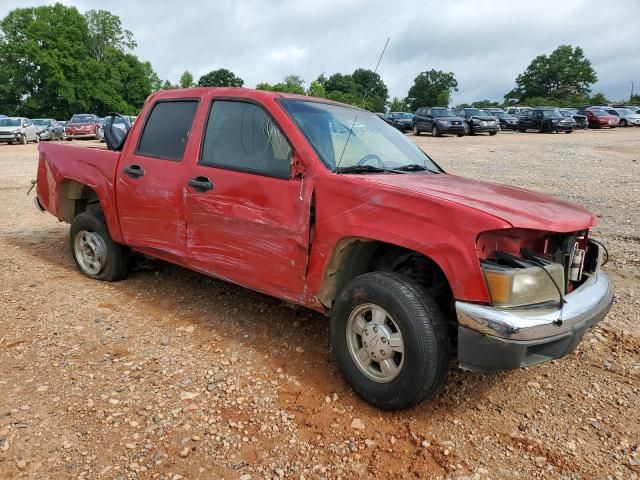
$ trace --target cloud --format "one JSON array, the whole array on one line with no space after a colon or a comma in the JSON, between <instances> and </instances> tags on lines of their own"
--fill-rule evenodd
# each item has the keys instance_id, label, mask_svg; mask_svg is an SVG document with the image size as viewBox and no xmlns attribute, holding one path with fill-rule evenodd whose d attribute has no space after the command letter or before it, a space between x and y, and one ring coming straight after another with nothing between
<instances>
[{"instance_id":1,"label":"cloud","mask_svg":"<svg viewBox=\"0 0 640 480\"><path fill-rule=\"evenodd\" d=\"M613 99L628 98L631 80L640 89L640 49L637 38L640 3L636 0L605 2L593 0L538 0L534 2L459 0L455 2L358 0L317 0L313 2L285 0L244 0L240 2L186 2L178 5L174 0L134 1L63 0L64 4L77 6L80 11L108 8L120 17L125 27L132 31L138 43L137 53L141 59L149 60L162 78L176 81L186 68L197 77L215 68L228 68L244 79L247 87L263 81L277 83L287 74L301 75L308 84L320 74L349 73L359 67L374 68L387 37L392 40L378 70L393 96L404 97L418 73L433 68L454 72L459 83L459 91L454 96L454 104L486 98L498 100L514 86L514 81L536 55L553 51L560 43L581 46L592 62L599 79L593 89ZM0 0L5 10L44 3L31 0Z\"/></svg>"}]
</instances>

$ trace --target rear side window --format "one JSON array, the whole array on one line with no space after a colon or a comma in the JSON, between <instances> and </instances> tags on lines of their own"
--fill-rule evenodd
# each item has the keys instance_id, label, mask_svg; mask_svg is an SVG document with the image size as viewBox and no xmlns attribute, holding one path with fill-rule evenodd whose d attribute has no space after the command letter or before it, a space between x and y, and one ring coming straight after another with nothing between
<instances>
[{"instance_id":1,"label":"rear side window","mask_svg":"<svg viewBox=\"0 0 640 480\"><path fill-rule=\"evenodd\" d=\"M160 101L155 104L147 120L137 148L136 154L146 156L177 161L182 159L197 107L198 102L194 100L183 101Z\"/></svg>"},{"instance_id":2,"label":"rear side window","mask_svg":"<svg viewBox=\"0 0 640 480\"><path fill-rule=\"evenodd\" d=\"M200 165L247 172L280 178L289 178L292 153L292 148L277 125L261 106L245 102L216 100L212 105L204 137Z\"/></svg>"}]
</instances>

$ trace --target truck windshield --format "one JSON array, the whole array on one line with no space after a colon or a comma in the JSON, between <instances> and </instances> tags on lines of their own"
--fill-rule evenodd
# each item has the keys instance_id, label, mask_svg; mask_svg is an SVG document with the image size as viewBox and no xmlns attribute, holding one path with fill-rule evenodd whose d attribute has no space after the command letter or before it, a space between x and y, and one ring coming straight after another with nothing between
<instances>
[{"instance_id":1,"label":"truck windshield","mask_svg":"<svg viewBox=\"0 0 640 480\"><path fill-rule=\"evenodd\" d=\"M288 100L281 100L281 104L310 143L325 166L334 172L337 167L344 168L362 166L377 167L381 169L397 169L403 167L418 166L422 169L440 173L439 167L411 141L395 128L380 120L378 116L366 111L351 107L303 100Z\"/></svg>"}]
</instances>

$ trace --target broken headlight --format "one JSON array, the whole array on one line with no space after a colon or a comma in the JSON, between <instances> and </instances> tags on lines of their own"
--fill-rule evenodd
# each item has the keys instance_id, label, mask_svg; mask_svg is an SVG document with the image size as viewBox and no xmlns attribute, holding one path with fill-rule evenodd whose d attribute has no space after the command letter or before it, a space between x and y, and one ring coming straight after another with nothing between
<instances>
[{"instance_id":1,"label":"broken headlight","mask_svg":"<svg viewBox=\"0 0 640 480\"><path fill-rule=\"evenodd\" d=\"M514 307L544 303L552 301L559 301L561 294L564 295L564 268L561 264L548 262L532 262L525 260L518 261L519 266L503 265L496 261L488 260L482 260L481 265L486 284L492 301L492 305L498 307Z\"/></svg>"}]
</instances>

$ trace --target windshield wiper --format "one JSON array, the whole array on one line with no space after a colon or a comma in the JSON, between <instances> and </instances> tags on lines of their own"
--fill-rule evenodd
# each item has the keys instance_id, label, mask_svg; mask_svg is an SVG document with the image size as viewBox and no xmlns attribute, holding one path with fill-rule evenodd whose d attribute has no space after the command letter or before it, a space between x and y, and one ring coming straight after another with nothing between
<instances>
[{"instance_id":1,"label":"windshield wiper","mask_svg":"<svg viewBox=\"0 0 640 480\"><path fill-rule=\"evenodd\" d=\"M374 165L352 165L354 166L337 167L332 171L335 173L377 173L384 172L403 173L407 173L401 170L372 166Z\"/></svg>"},{"instance_id":2,"label":"windshield wiper","mask_svg":"<svg viewBox=\"0 0 640 480\"><path fill-rule=\"evenodd\" d=\"M399 167L394 170L399 171L410 172L417 171L423 171L428 170L425 166L417 164L408 164Z\"/></svg>"}]
</instances>

